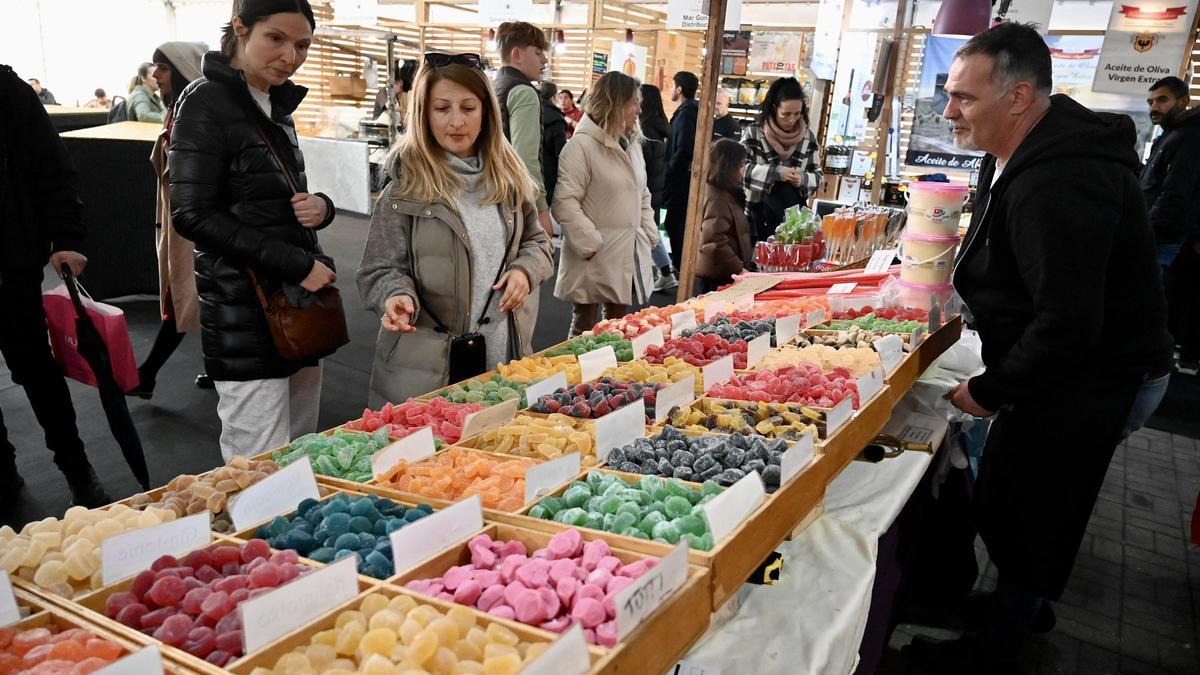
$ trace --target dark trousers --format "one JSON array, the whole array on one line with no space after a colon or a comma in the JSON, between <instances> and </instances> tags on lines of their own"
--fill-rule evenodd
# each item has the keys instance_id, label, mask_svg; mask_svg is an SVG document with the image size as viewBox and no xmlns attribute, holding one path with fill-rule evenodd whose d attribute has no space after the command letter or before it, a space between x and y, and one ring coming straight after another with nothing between
<instances>
[{"instance_id":1,"label":"dark trousers","mask_svg":"<svg viewBox=\"0 0 1200 675\"><path fill-rule=\"evenodd\" d=\"M667 232L670 244L670 253L673 265L676 270L682 270L681 264L687 213L687 200L685 194L684 199L673 199L671 204L667 209L664 227Z\"/></svg>"},{"instance_id":2,"label":"dark trousers","mask_svg":"<svg viewBox=\"0 0 1200 675\"><path fill-rule=\"evenodd\" d=\"M1200 254L1195 249L1198 239L1192 238L1185 242L1177 256L1167 272L1164 280L1168 306L1168 326L1176 344L1180 346L1180 360L1185 361L1200 361Z\"/></svg>"},{"instance_id":3,"label":"dark trousers","mask_svg":"<svg viewBox=\"0 0 1200 675\"><path fill-rule=\"evenodd\" d=\"M88 465L77 427L75 412L62 371L53 358L48 340L47 326L41 298L40 284L24 280L5 280L0 286L0 315L4 320L4 326L0 333L0 350L15 382L23 387L36 417L45 432L46 445L53 453L55 463L65 473L70 474ZM0 467L11 466L16 450L7 437L7 430L0 415Z\"/></svg>"}]
</instances>

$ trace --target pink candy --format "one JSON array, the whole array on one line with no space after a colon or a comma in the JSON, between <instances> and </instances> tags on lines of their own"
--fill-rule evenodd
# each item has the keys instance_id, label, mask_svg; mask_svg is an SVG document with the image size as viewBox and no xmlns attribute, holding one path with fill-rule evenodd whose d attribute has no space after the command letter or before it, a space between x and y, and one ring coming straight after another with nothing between
<instances>
[{"instance_id":1,"label":"pink candy","mask_svg":"<svg viewBox=\"0 0 1200 675\"><path fill-rule=\"evenodd\" d=\"M470 564L452 567L437 578L410 581L405 586L416 591L476 608L493 616L512 620L560 633L576 622L582 625L588 643L612 647L617 643L615 596L658 562L647 558L624 566L603 540L584 541L579 530L569 529L554 535L545 548L530 553L520 541L495 541L485 534L469 540Z\"/></svg>"}]
</instances>

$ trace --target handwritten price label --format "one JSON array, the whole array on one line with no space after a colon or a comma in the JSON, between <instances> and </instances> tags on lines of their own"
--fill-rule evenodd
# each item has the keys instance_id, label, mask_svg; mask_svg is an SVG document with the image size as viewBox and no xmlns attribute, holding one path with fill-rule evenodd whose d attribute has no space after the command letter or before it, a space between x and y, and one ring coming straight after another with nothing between
<instances>
[{"instance_id":1,"label":"handwritten price label","mask_svg":"<svg viewBox=\"0 0 1200 675\"><path fill-rule=\"evenodd\" d=\"M682 541L653 568L617 594L614 600L617 611L618 640L622 640L664 603L671 594L685 583L687 575L688 544Z\"/></svg>"},{"instance_id":2,"label":"handwritten price label","mask_svg":"<svg viewBox=\"0 0 1200 675\"><path fill-rule=\"evenodd\" d=\"M319 493L309 458L305 456L244 490L231 500L227 508L232 520L235 530L243 530L257 523L266 521L295 509L301 501L308 498L319 499Z\"/></svg>"},{"instance_id":3,"label":"handwritten price label","mask_svg":"<svg viewBox=\"0 0 1200 675\"><path fill-rule=\"evenodd\" d=\"M532 384L526 386L526 391L527 405L533 405L543 395L552 393L556 390L567 387L567 377L565 372L559 372L551 376L536 383Z\"/></svg>"},{"instance_id":4,"label":"handwritten price label","mask_svg":"<svg viewBox=\"0 0 1200 675\"><path fill-rule=\"evenodd\" d=\"M11 583L11 580L6 570L0 570L0 626L5 626L15 623L21 619L20 612Z\"/></svg>"},{"instance_id":5,"label":"handwritten price label","mask_svg":"<svg viewBox=\"0 0 1200 675\"><path fill-rule=\"evenodd\" d=\"M671 316L672 327L671 336L676 337L680 336L684 330L696 327L696 315L694 310L684 310Z\"/></svg>"},{"instance_id":6,"label":"handwritten price label","mask_svg":"<svg viewBox=\"0 0 1200 675\"><path fill-rule=\"evenodd\" d=\"M632 340L632 347L634 358L641 358L646 352L650 345L661 346L664 342L663 326L654 326Z\"/></svg>"}]
</instances>

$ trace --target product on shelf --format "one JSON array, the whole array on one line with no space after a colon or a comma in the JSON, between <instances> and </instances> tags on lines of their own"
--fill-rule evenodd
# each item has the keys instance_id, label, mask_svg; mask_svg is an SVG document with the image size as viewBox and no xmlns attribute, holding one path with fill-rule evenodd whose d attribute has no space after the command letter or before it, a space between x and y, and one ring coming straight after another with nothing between
<instances>
[{"instance_id":1,"label":"product on shelf","mask_svg":"<svg viewBox=\"0 0 1200 675\"><path fill-rule=\"evenodd\" d=\"M742 339L729 342L714 333L667 339L662 346L650 345L644 356L645 360L652 363L663 363L666 358L675 357L695 366L704 366L728 355L733 355L735 369L746 369L748 344Z\"/></svg>"},{"instance_id":2,"label":"product on shelf","mask_svg":"<svg viewBox=\"0 0 1200 675\"><path fill-rule=\"evenodd\" d=\"M343 428L373 432L380 429L386 429L390 438L401 438L422 427L432 426L434 437L451 444L459 442L466 416L483 408L480 404L474 403L464 404L452 403L443 398L435 398L428 401L410 399L401 404L386 403L380 411L364 410L362 419L345 424Z\"/></svg>"},{"instance_id":3,"label":"product on shelf","mask_svg":"<svg viewBox=\"0 0 1200 675\"><path fill-rule=\"evenodd\" d=\"M7 525L0 527L0 566L13 576L32 582L42 589L59 596L71 598L102 587L100 542L111 536L176 520L174 510L150 506L140 511L120 503L100 509L90 510L77 506L68 509L62 519L48 518L28 523L17 533Z\"/></svg>"},{"instance_id":4,"label":"product on shelf","mask_svg":"<svg viewBox=\"0 0 1200 675\"><path fill-rule=\"evenodd\" d=\"M499 375L494 375L485 380L471 379L463 383L454 385L448 389L438 392L435 397L443 398L455 403L476 403L486 405L492 405L514 399L519 400L519 408L525 408L525 385L519 382L508 380Z\"/></svg>"},{"instance_id":5,"label":"product on shelf","mask_svg":"<svg viewBox=\"0 0 1200 675\"><path fill-rule=\"evenodd\" d=\"M577 418L592 419L601 417L639 399L644 399L648 419L653 420L658 385L631 382L614 382L611 378L603 377L594 382L565 387L548 394L543 395L527 410L538 413L559 413Z\"/></svg>"},{"instance_id":6,"label":"product on shelf","mask_svg":"<svg viewBox=\"0 0 1200 675\"><path fill-rule=\"evenodd\" d=\"M802 334L798 339L795 346L802 347L813 345L822 345L841 349L846 347L871 348L874 342L891 334L878 331L867 331L856 326L846 330L832 331L809 335ZM904 351L911 351L911 346L905 340L903 345Z\"/></svg>"},{"instance_id":7,"label":"product on shelf","mask_svg":"<svg viewBox=\"0 0 1200 675\"><path fill-rule=\"evenodd\" d=\"M908 320L885 319L878 317L872 312L854 319L835 320L816 326L812 326L812 330L849 330L853 328L858 328L865 331L877 331L887 333L898 333L905 334L910 333L919 328L926 326L927 322Z\"/></svg>"},{"instance_id":8,"label":"product on shelf","mask_svg":"<svg viewBox=\"0 0 1200 675\"><path fill-rule=\"evenodd\" d=\"M664 336L669 337L672 323L671 316L683 310L679 305L670 305L665 307L647 307L623 317L601 320L590 332L596 335L604 333L613 333L618 334L629 340L641 335L655 326L663 326Z\"/></svg>"},{"instance_id":9,"label":"product on shelf","mask_svg":"<svg viewBox=\"0 0 1200 675\"><path fill-rule=\"evenodd\" d=\"M340 429L331 434L308 434L293 441L286 449L273 453L273 459L281 466L286 466L306 456L309 458L314 473L359 483L369 482L373 477L371 457L380 449L391 443L387 429L378 429L371 433Z\"/></svg>"},{"instance_id":10,"label":"product on shelf","mask_svg":"<svg viewBox=\"0 0 1200 675\"><path fill-rule=\"evenodd\" d=\"M855 320L867 315L874 315L875 319L901 321L915 321L923 323L927 323L929 319L927 310L919 308L889 307L874 307L870 305L858 308L853 308L834 313L830 318L834 320Z\"/></svg>"},{"instance_id":11,"label":"product on shelf","mask_svg":"<svg viewBox=\"0 0 1200 675\"><path fill-rule=\"evenodd\" d=\"M239 545L217 545L194 551L179 559L173 556L161 556L151 567L135 576L128 591L112 593L105 600L105 613L108 618L149 635L166 644L183 650L218 667L223 667L243 654L242 625L237 606L247 599L259 596L311 570L298 562L296 551L280 551L272 553L266 541L255 539Z\"/></svg>"},{"instance_id":12,"label":"product on shelf","mask_svg":"<svg viewBox=\"0 0 1200 675\"><path fill-rule=\"evenodd\" d=\"M848 264L870 257L873 252L894 245L905 225L905 214L903 210L888 207L859 205L851 207L844 207L824 216L821 225L828 248L826 259L835 264Z\"/></svg>"},{"instance_id":13,"label":"product on shelf","mask_svg":"<svg viewBox=\"0 0 1200 675\"><path fill-rule=\"evenodd\" d=\"M815 442L819 431L826 426L821 412L800 405L759 402L723 401L701 399L688 408L683 409L671 417L670 423L683 431L704 432L712 431L729 434L758 435L792 441L799 440L803 434L812 435Z\"/></svg>"},{"instance_id":14,"label":"product on shelf","mask_svg":"<svg viewBox=\"0 0 1200 675\"><path fill-rule=\"evenodd\" d=\"M374 495L352 496L340 493L322 502L312 499L302 500L291 517L279 516L255 530L255 537L265 539L272 548L279 550L292 550L316 562L329 563L349 555L358 554L358 573L385 580L394 574L390 533L431 514L434 510L426 503L411 508Z\"/></svg>"},{"instance_id":15,"label":"product on shelf","mask_svg":"<svg viewBox=\"0 0 1200 675\"><path fill-rule=\"evenodd\" d=\"M582 466L594 466L598 464L593 435L587 426L587 421L556 413L544 418L520 414L500 427L486 432L469 442L471 448L487 452L518 456L538 460L549 460L573 453L579 453Z\"/></svg>"},{"instance_id":16,"label":"product on shelf","mask_svg":"<svg viewBox=\"0 0 1200 675\"><path fill-rule=\"evenodd\" d=\"M402 673L473 673L495 675L513 675L545 652L550 643L522 641L516 633L497 623L480 624L476 613L462 606L454 606L444 611L430 605L420 604L410 595L397 594L391 597L375 591L365 596L357 608L340 612L335 619L334 627L316 632L304 643L278 658L271 671L255 668L254 675L273 673L360 673L367 675Z\"/></svg>"},{"instance_id":17,"label":"product on shelf","mask_svg":"<svg viewBox=\"0 0 1200 675\"><path fill-rule=\"evenodd\" d=\"M707 391L710 397L738 400L801 404L829 408L834 407L845 398L853 398L856 410L858 405L857 385L850 372L844 368L835 368L826 374L815 364L803 363L774 370L762 370L738 376L722 384L715 385Z\"/></svg>"},{"instance_id":18,"label":"product on shelf","mask_svg":"<svg viewBox=\"0 0 1200 675\"><path fill-rule=\"evenodd\" d=\"M565 372L568 384L577 384L581 382L581 369L575 355L562 355L557 357L535 356L529 356L506 363L502 363L497 366L497 372L504 378L529 385L552 376L560 372Z\"/></svg>"},{"instance_id":19,"label":"product on shelf","mask_svg":"<svg viewBox=\"0 0 1200 675\"><path fill-rule=\"evenodd\" d=\"M683 331L682 337L690 337L703 334L714 334L731 343L740 340L747 342L763 335L772 335L772 345L775 346L775 318L749 319L739 319L719 313L715 320L700 325L695 328Z\"/></svg>"},{"instance_id":20,"label":"product on shelf","mask_svg":"<svg viewBox=\"0 0 1200 675\"><path fill-rule=\"evenodd\" d=\"M479 609L491 615L560 633L575 623L581 624L587 643L613 647L617 644L616 609L614 602L616 595L657 563L654 559L643 559L627 565L613 555L607 543L601 539L584 542L584 536L575 528L554 534L545 548L532 552L520 540L500 541L482 533L467 543L471 555L471 564L451 567L438 577L410 581L404 585L408 589Z\"/></svg>"},{"instance_id":21,"label":"product on shelf","mask_svg":"<svg viewBox=\"0 0 1200 675\"><path fill-rule=\"evenodd\" d=\"M909 183L907 190L908 204L907 208L908 218L907 230L915 234L939 237L957 237L963 205L969 191L968 185L936 182L914 182Z\"/></svg>"},{"instance_id":22,"label":"product on shelf","mask_svg":"<svg viewBox=\"0 0 1200 675\"><path fill-rule=\"evenodd\" d=\"M537 463L531 460L517 457L506 459L456 447L452 447L423 461L411 464L402 461L379 478L380 485L413 494L446 501L456 501L478 493L484 507L505 511L515 511L523 505L525 486L525 471Z\"/></svg>"},{"instance_id":23,"label":"product on shelf","mask_svg":"<svg viewBox=\"0 0 1200 675\"><path fill-rule=\"evenodd\" d=\"M614 350L617 362L633 360L632 343L628 340L613 333L601 333L596 335L583 335L568 341L561 346L545 351L544 356L551 357L567 355L572 355L576 356L602 348L610 345Z\"/></svg>"},{"instance_id":24,"label":"product on shelf","mask_svg":"<svg viewBox=\"0 0 1200 675\"><path fill-rule=\"evenodd\" d=\"M0 673L11 673L25 675L48 675L52 673L60 673L72 675L85 675L104 667L123 656L126 651L123 647L84 628L69 628L64 630L52 623L45 626L28 628L0 627Z\"/></svg>"},{"instance_id":25,"label":"product on shelf","mask_svg":"<svg viewBox=\"0 0 1200 675\"><path fill-rule=\"evenodd\" d=\"M847 369L855 377L863 377L881 364L877 351L871 348L848 347L838 348L822 345L800 347L785 347L769 352L757 365L758 370L774 370L789 366L797 366L803 363L816 364L823 372L829 372L837 368Z\"/></svg>"},{"instance_id":26,"label":"product on shelf","mask_svg":"<svg viewBox=\"0 0 1200 675\"><path fill-rule=\"evenodd\" d=\"M744 434L689 436L669 424L661 433L652 437L639 439L632 444L612 450L607 459L608 466L624 472L671 477L686 481L697 482L711 480L724 487L732 485L752 471L758 471L768 492L772 492L780 486L780 458L789 445L785 440Z\"/></svg>"},{"instance_id":27,"label":"product on shelf","mask_svg":"<svg viewBox=\"0 0 1200 675\"><path fill-rule=\"evenodd\" d=\"M696 488L676 479L665 479L655 476L643 476L640 481L631 483L614 474L589 471L585 481L575 481L559 496L544 497L529 512L529 516L577 527L584 527L626 536L674 544L685 538L691 548L705 551L713 549L714 542L701 506L724 489L714 482L708 481Z\"/></svg>"},{"instance_id":28,"label":"product on shelf","mask_svg":"<svg viewBox=\"0 0 1200 675\"><path fill-rule=\"evenodd\" d=\"M603 376L618 382L638 382L663 386L682 380L689 376L694 377L695 393L702 396L703 390L703 381L701 369L675 357L667 357L660 363L652 363L644 359L638 359L605 371Z\"/></svg>"},{"instance_id":29,"label":"product on shelf","mask_svg":"<svg viewBox=\"0 0 1200 675\"><path fill-rule=\"evenodd\" d=\"M959 244L959 236L935 236L918 234L906 229L901 238L901 246L899 252L901 263L900 279L907 283L930 287L941 287L950 284L954 258Z\"/></svg>"},{"instance_id":30,"label":"product on shelf","mask_svg":"<svg viewBox=\"0 0 1200 675\"><path fill-rule=\"evenodd\" d=\"M280 465L270 460L257 461L236 455L228 464L202 475L183 475L174 477L158 495L139 493L130 498L130 506L136 509L144 509L153 506L172 510L178 518L207 511L212 514L212 529L217 532L226 533L232 531L232 523L225 509L230 497L278 470Z\"/></svg>"}]
</instances>

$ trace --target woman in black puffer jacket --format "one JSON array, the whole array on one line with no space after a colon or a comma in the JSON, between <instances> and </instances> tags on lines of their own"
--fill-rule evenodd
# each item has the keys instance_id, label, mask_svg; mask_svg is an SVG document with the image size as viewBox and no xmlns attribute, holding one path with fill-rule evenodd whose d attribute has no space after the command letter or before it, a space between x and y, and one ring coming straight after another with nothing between
<instances>
[{"instance_id":1,"label":"woman in black puffer jacket","mask_svg":"<svg viewBox=\"0 0 1200 675\"><path fill-rule=\"evenodd\" d=\"M175 228L196 245L195 263L206 371L214 379L220 398L218 413L222 422L221 449L227 460L234 455L253 455L285 445L291 438L316 430L321 384L320 362L289 362L278 355L248 271L253 270L269 294L279 288L299 294L297 286L313 293L335 281L331 260L322 255L315 231L330 224L335 214L332 202L324 194L307 194L303 160L290 116L308 91L287 79L305 62L315 23L308 0L241 0L222 40L222 51L204 55L203 76L185 89L177 104L169 158L172 211ZM264 132L285 163L298 191L294 195L280 166L263 139Z\"/></svg>"}]
</instances>

